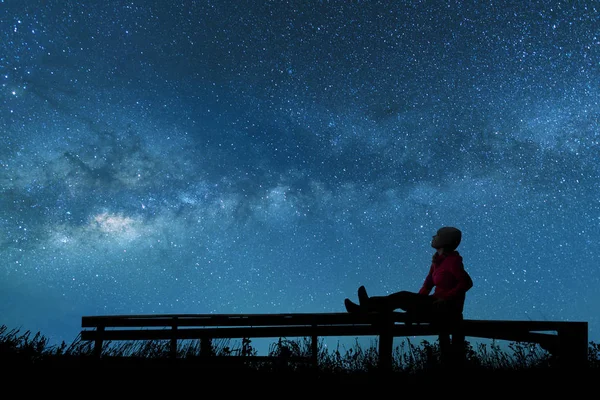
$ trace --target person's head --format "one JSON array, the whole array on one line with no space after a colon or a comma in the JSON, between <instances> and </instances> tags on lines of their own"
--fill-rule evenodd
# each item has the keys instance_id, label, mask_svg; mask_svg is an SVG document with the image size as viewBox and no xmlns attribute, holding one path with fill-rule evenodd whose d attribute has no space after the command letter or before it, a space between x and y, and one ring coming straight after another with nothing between
<instances>
[{"instance_id":1,"label":"person's head","mask_svg":"<svg viewBox=\"0 0 600 400\"><path fill-rule=\"evenodd\" d=\"M454 251L458 246L461 242L462 234L460 230L454 227L443 227L438 230L436 234L432 239L431 246L437 250L442 250L446 252Z\"/></svg>"}]
</instances>

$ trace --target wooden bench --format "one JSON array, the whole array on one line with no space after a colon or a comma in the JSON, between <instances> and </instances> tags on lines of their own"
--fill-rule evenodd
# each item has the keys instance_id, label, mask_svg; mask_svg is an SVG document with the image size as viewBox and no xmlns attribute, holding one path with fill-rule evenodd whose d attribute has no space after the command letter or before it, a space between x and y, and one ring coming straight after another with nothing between
<instances>
[{"instance_id":1,"label":"wooden bench","mask_svg":"<svg viewBox=\"0 0 600 400\"><path fill-rule=\"evenodd\" d=\"M254 338L281 338L298 337L311 338L312 363L317 366L318 346L318 337L375 336L379 337L379 364L381 368L388 368L392 366L393 338L398 337L421 336L438 336L443 359L455 360L457 350L453 343L463 345L466 337L484 338L520 342L536 343L558 358L561 366L571 367L586 367L588 360L588 322L538 321L485 320L464 319L449 325L425 321L409 320L402 311L382 314L316 313L269 314L187 314L82 316L81 340L93 341L95 354L100 357L104 341L170 340L171 357L177 356L177 340L200 339L200 354L210 354L212 339L227 338L231 339Z\"/></svg>"}]
</instances>

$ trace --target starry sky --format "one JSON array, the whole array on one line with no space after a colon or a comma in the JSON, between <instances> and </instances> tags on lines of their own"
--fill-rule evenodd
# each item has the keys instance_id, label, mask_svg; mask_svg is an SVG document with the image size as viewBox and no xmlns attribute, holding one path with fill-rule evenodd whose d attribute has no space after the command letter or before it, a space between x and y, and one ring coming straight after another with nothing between
<instances>
[{"instance_id":1,"label":"starry sky","mask_svg":"<svg viewBox=\"0 0 600 400\"><path fill-rule=\"evenodd\" d=\"M356 298L356 288L364 284L371 295L419 289L432 261L431 237L440 226L456 226L464 232L459 251L474 282L465 306L465 318L588 321L590 340L600 341L600 4L596 1L318 1L0 0L0 324L42 333L55 342L75 340L83 315L174 313L259 313L344 312L343 298Z\"/></svg>"}]
</instances>

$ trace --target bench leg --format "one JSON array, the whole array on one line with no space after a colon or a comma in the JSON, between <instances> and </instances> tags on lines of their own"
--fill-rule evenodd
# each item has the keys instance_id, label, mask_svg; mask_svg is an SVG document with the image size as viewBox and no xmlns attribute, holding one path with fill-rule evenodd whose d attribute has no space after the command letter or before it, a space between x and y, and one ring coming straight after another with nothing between
<instances>
[{"instance_id":1,"label":"bench leg","mask_svg":"<svg viewBox=\"0 0 600 400\"><path fill-rule=\"evenodd\" d=\"M97 339L95 340L94 349L94 357L99 358L101 357L103 345L103 340L101 339ZM99 333L104 333L105 329L103 326L100 326L95 330Z\"/></svg>"},{"instance_id":2,"label":"bench leg","mask_svg":"<svg viewBox=\"0 0 600 400\"><path fill-rule=\"evenodd\" d=\"M390 329L385 329L381 333L379 337L379 358L378 362L379 364L379 368L383 371L390 371L392 368L393 337Z\"/></svg>"},{"instance_id":3,"label":"bench leg","mask_svg":"<svg viewBox=\"0 0 600 400\"><path fill-rule=\"evenodd\" d=\"M442 332L444 333L440 333L439 337L440 355L440 359L442 366L447 367L451 366L452 362L452 344L450 334L446 332Z\"/></svg>"},{"instance_id":4,"label":"bench leg","mask_svg":"<svg viewBox=\"0 0 600 400\"><path fill-rule=\"evenodd\" d=\"M170 357L173 359L177 358L177 331L178 327L177 322L177 317L173 317L174 320L171 329L172 327L172 337L170 341Z\"/></svg>"},{"instance_id":5,"label":"bench leg","mask_svg":"<svg viewBox=\"0 0 600 400\"><path fill-rule=\"evenodd\" d=\"M202 337L200 340L200 355L206 357L212 355L212 339L208 337Z\"/></svg>"},{"instance_id":6,"label":"bench leg","mask_svg":"<svg viewBox=\"0 0 600 400\"><path fill-rule=\"evenodd\" d=\"M456 332L452 334L452 364L456 367L463 367L466 360L466 350L465 335L461 332Z\"/></svg>"},{"instance_id":7,"label":"bench leg","mask_svg":"<svg viewBox=\"0 0 600 400\"><path fill-rule=\"evenodd\" d=\"M451 334L448 332L442 332L439 336L441 364L445 367L454 368L459 368L463 366L466 357L465 340L465 335L459 332L454 332Z\"/></svg>"},{"instance_id":8,"label":"bench leg","mask_svg":"<svg viewBox=\"0 0 600 400\"><path fill-rule=\"evenodd\" d=\"M314 368L318 368L318 337L315 335L312 336L311 345L311 354L312 364Z\"/></svg>"},{"instance_id":9,"label":"bench leg","mask_svg":"<svg viewBox=\"0 0 600 400\"><path fill-rule=\"evenodd\" d=\"M558 331L558 349L557 354L560 367L567 368L584 368L588 366L588 329L587 322L583 322L579 323L574 323L568 328Z\"/></svg>"}]
</instances>

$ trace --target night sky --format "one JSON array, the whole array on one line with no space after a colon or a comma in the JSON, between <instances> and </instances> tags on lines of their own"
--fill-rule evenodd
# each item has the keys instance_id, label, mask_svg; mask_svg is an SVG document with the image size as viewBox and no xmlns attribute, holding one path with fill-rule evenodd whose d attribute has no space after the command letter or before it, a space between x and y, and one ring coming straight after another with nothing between
<instances>
[{"instance_id":1,"label":"night sky","mask_svg":"<svg viewBox=\"0 0 600 400\"><path fill-rule=\"evenodd\" d=\"M432 261L431 237L440 226L456 226L464 232L459 251L474 282L465 306L465 318L589 321L589 340L600 341L600 3L596 1L320 1L0 0L0 325L42 333L55 342L75 340L84 315L176 313L267 313L344 312L343 298L356 298L356 288L364 284L371 295L419 289Z\"/></svg>"}]
</instances>

